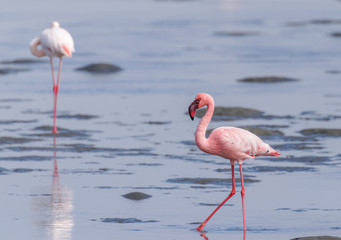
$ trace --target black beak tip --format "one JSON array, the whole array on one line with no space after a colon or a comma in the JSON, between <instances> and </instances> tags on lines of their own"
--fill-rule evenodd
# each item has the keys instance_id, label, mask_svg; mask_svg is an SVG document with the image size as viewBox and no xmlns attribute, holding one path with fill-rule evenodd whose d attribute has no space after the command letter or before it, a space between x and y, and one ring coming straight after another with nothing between
<instances>
[{"instance_id":1,"label":"black beak tip","mask_svg":"<svg viewBox=\"0 0 341 240\"><path fill-rule=\"evenodd\" d=\"M190 105L188 108L188 113L190 117L192 120L193 122L194 118L196 109L198 109L199 100L194 100Z\"/></svg>"}]
</instances>

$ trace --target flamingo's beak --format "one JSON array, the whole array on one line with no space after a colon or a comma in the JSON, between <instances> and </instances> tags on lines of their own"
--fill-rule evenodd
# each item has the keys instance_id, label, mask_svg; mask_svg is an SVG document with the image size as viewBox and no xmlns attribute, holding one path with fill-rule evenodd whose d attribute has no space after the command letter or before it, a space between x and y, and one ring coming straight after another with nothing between
<instances>
[{"instance_id":1,"label":"flamingo's beak","mask_svg":"<svg viewBox=\"0 0 341 240\"><path fill-rule=\"evenodd\" d=\"M194 120L195 113L196 109L198 109L199 102L198 98L197 100L194 100L190 105L188 109L188 113L189 113L191 119Z\"/></svg>"}]
</instances>

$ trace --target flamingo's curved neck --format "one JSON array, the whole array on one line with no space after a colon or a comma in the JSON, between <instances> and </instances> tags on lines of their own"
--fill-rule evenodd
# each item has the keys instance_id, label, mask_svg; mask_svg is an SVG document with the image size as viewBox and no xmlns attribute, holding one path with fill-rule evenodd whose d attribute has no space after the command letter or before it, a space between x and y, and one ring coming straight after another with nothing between
<instances>
[{"instance_id":1,"label":"flamingo's curved neck","mask_svg":"<svg viewBox=\"0 0 341 240\"><path fill-rule=\"evenodd\" d=\"M47 55L45 53L42 49L38 49L38 46L41 45L41 42L39 38L35 38L31 41L30 45L30 49L32 54L38 57L42 57Z\"/></svg>"},{"instance_id":2,"label":"flamingo's curved neck","mask_svg":"<svg viewBox=\"0 0 341 240\"><path fill-rule=\"evenodd\" d=\"M206 137L206 131L209 124L213 115L214 109L214 103L212 99L207 105L207 110L205 114L202 118L197 128L195 135L195 141L200 150L204 151L205 152L209 152L209 148L208 141Z\"/></svg>"}]
</instances>

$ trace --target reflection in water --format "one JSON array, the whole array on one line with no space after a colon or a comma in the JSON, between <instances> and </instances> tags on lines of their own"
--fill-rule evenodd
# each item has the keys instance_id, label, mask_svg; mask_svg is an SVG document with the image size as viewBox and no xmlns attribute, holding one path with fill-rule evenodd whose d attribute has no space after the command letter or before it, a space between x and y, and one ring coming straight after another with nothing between
<instances>
[{"instance_id":1,"label":"reflection in water","mask_svg":"<svg viewBox=\"0 0 341 240\"><path fill-rule=\"evenodd\" d=\"M221 0L222 6L223 9L228 11L232 11L237 9L238 8L239 0Z\"/></svg>"},{"instance_id":2,"label":"reflection in water","mask_svg":"<svg viewBox=\"0 0 341 240\"><path fill-rule=\"evenodd\" d=\"M201 233L200 236L201 236L206 240L208 240L208 236L207 238L206 233Z\"/></svg>"},{"instance_id":3,"label":"reflection in water","mask_svg":"<svg viewBox=\"0 0 341 240\"><path fill-rule=\"evenodd\" d=\"M72 239L72 230L74 223L72 214L73 208L73 198L72 191L64 186L60 185L57 160L56 155L56 138L54 135L54 153L53 172L52 193L50 189L49 192L51 194L39 194L34 200L34 209L35 215L34 220L34 224L38 226L39 239L63 240L68 239Z\"/></svg>"},{"instance_id":4,"label":"reflection in water","mask_svg":"<svg viewBox=\"0 0 341 240\"><path fill-rule=\"evenodd\" d=\"M209 238L207 237L205 232L201 232L200 236L204 238L205 240L209 240ZM243 231L243 240L246 240L246 231Z\"/></svg>"}]
</instances>

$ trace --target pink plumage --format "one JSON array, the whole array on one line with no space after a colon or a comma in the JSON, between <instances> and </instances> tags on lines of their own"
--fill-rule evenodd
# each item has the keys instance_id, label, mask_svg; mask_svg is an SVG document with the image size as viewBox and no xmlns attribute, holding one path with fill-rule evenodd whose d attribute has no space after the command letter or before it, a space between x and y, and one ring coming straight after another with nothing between
<instances>
[{"instance_id":1,"label":"pink plumage","mask_svg":"<svg viewBox=\"0 0 341 240\"><path fill-rule=\"evenodd\" d=\"M223 157L232 161L242 161L249 158L253 158L256 156L274 156L279 153L273 149L267 144L262 141L259 137L252 133L246 130L240 128L232 127L219 127L221 128L214 129L207 140L210 147L211 152L207 152L209 153Z\"/></svg>"},{"instance_id":2,"label":"pink plumage","mask_svg":"<svg viewBox=\"0 0 341 240\"><path fill-rule=\"evenodd\" d=\"M235 187L234 166L237 161L239 165L242 187L241 196L242 194L244 232L246 230L244 197L245 191L242 170L242 164L244 160L258 156L279 156L279 153L261 140L258 136L244 129L233 127L220 127L212 131L208 138L206 138L206 132L209 122L210 122L214 112L214 100L208 93L199 93L189 107L188 111L191 118L193 121L196 109L207 106L206 114L203 116L197 128L195 135L195 141L199 149L207 153L223 157L231 161L232 181L233 184L231 193L212 213L197 229L198 231L202 231L207 222L224 203L235 194Z\"/></svg>"}]
</instances>

